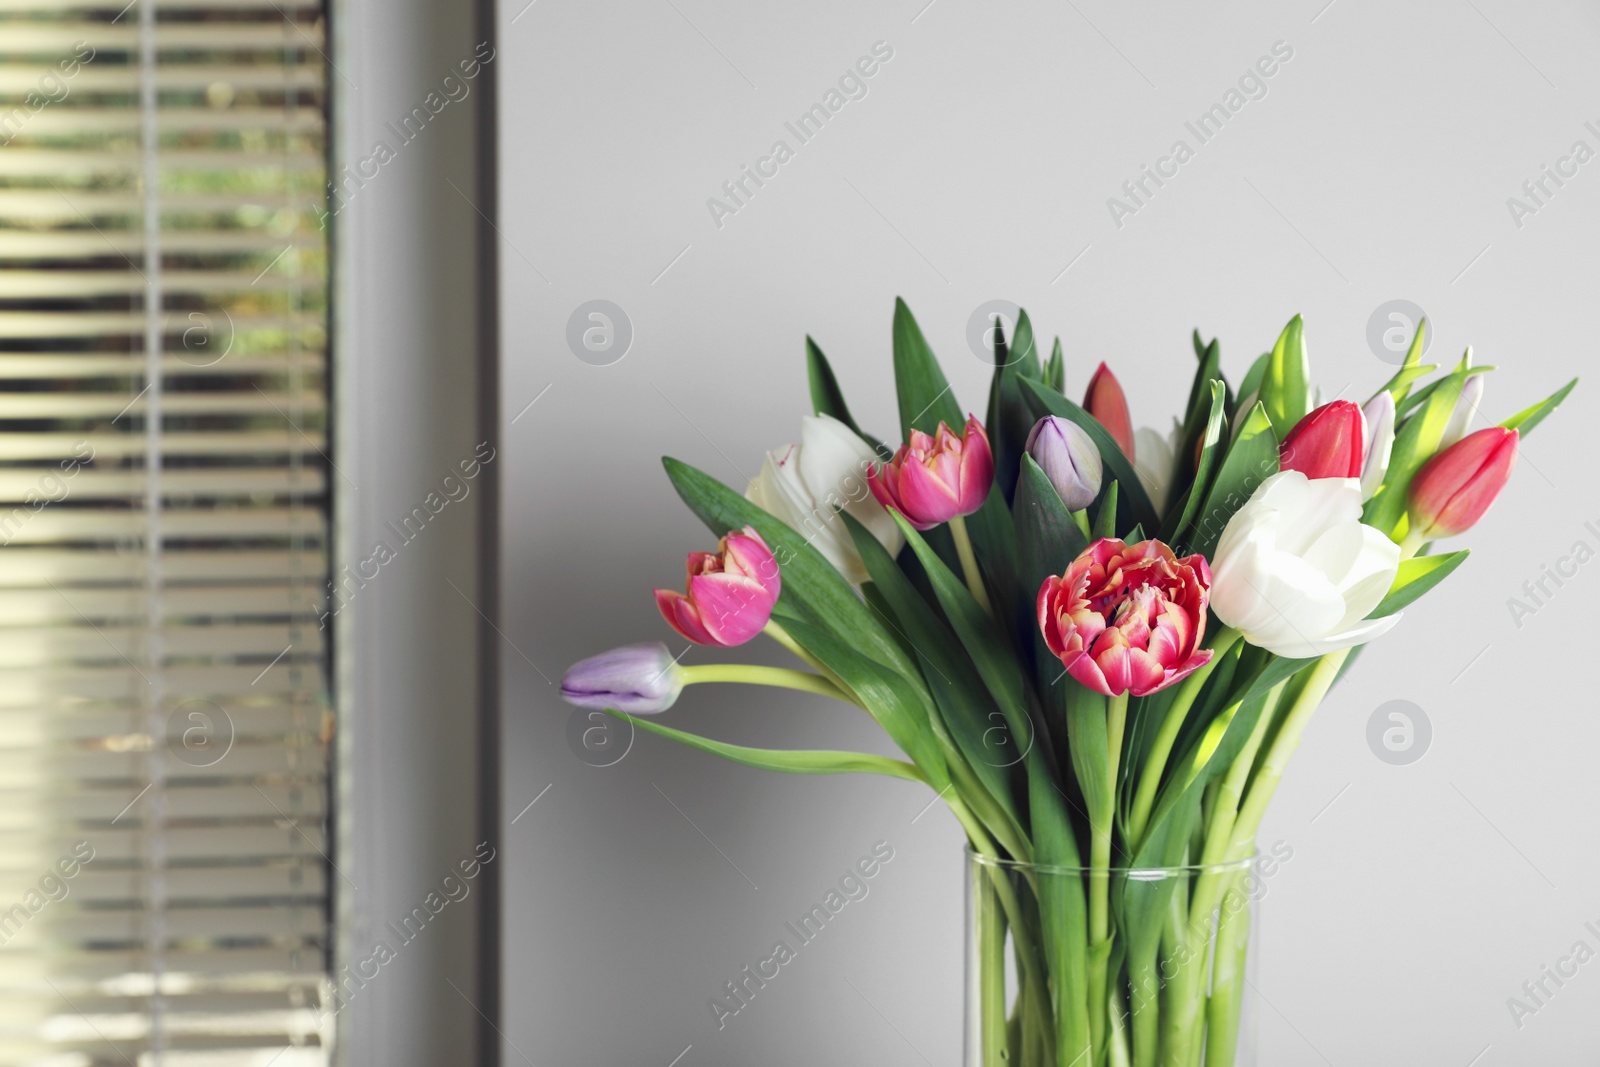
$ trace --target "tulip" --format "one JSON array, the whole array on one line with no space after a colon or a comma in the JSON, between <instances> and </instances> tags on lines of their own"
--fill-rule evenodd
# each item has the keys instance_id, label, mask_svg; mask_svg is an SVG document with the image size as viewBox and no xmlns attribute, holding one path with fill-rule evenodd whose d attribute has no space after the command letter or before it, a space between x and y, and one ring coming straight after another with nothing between
<instances>
[{"instance_id":1,"label":"tulip","mask_svg":"<svg viewBox=\"0 0 1600 1067\"><path fill-rule=\"evenodd\" d=\"M1035 424L1026 440L1025 449L1045 473L1069 511L1084 510L1096 498L1102 485L1103 471L1101 457L1091 438L1081 427L1069 420L1055 416L1045 416Z\"/></svg>"},{"instance_id":2,"label":"tulip","mask_svg":"<svg viewBox=\"0 0 1600 1067\"><path fill-rule=\"evenodd\" d=\"M653 714L668 710L677 699L683 686L682 672L666 645L658 642L620 647L583 660L571 666L563 675L561 689L562 698L578 707L594 709L612 709L630 714Z\"/></svg>"},{"instance_id":3,"label":"tulip","mask_svg":"<svg viewBox=\"0 0 1600 1067\"><path fill-rule=\"evenodd\" d=\"M1364 449L1367 429L1362 409L1351 401L1337 400L1310 411L1285 436L1280 446L1280 469L1298 471L1312 479L1343 478L1361 478L1363 471Z\"/></svg>"},{"instance_id":4,"label":"tulip","mask_svg":"<svg viewBox=\"0 0 1600 1067\"><path fill-rule=\"evenodd\" d=\"M1387 390L1381 390L1362 410L1367 430L1364 451L1366 457L1360 478L1363 498L1368 500L1375 495L1383 483L1389 466L1395 435L1396 408L1392 394Z\"/></svg>"},{"instance_id":5,"label":"tulip","mask_svg":"<svg viewBox=\"0 0 1600 1067\"><path fill-rule=\"evenodd\" d=\"M1157 513L1162 513L1177 473L1177 455L1182 442L1183 430L1181 423L1174 419L1172 431L1164 438L1154 428L1142 427L1135 432L1135 440L1139 458L1135 465L1135 473Z\"/></svg>"},{"instance_id":6,"label":"tulip","mask_svg":"<svg viewBox=\"0 0 1600 1067\"><path fill-rule=\"evenodd\" d=\"M1135 457L1135 441L1128 404L1119 381L1103 361L1092 376L1087 389L1083 406L1107 431L1131 462Z\"/></svg>"},{"instance_id":7,"label":"tulip","mask_svg":"<svg viewBox=\"0 0 1600 1067\"><path fill-rule=\"evenodd\" d=\"M1361 523L1361 487L1357 478L1309 478L1299 470L1285 470L1267 478L1225 527L1212 561L1211 609L1221 621L1242 633L1246 640L1277 655L1292 658L1308 658L1361 644L1387 631L1400 615L1366 619L1392 586L1400 560L1400 547L1377 529Z\"/></svg>"},{"instance_id":8,"label":"tulip","mask_svg":"<svg viewBox=\"0 0 1600 1067\"><path fill-rule=\"evenodd\" d=\"M1078 682L1104 695L1143 697L1171 685L1205 664L1213 653L1199 647L1204 635L1210 574L1205 558L1197 554L1179 560L1167 545L1152 539L1131 545L1105 537L1093 543L1070 564L1063 576L1048 576L1038 592L1036 607L1039 626L1048 648Z\"/></svg>"},{"instance_id":9,"label":"tulip","mask_svg":"<svg viewBox=\"0 0 1600 1067\"><path fill-rule=\"evenodd\" d=\"M1441 450L1449 447L1462 439L1476 415L1484 393L1485 376L1482 372L1467 377L1441 437L1439 446Z\"/></svg>"},{"instance_id":10,"label":"tulip","mask_svg":"<svg viewBox=\"0 0 1600 1067\"><path fill-rule=\"evenodd\" d=\"M885 547L891 557L897 554L903 542L898 525L869 490L865 478L876 457L870 445L843 423L827 415L802 419L801 442L769 452L759 475L748 484L745 497L802 534L851 582L859 584L869 577L849 530L835 512L842 509L863 524Z\"/></svg>"},{"instance_id":11,"label":"tulip","mask_svg":"<svg viewBox=\"0 0 1600 1067\"><path fill-rule=\"evenodd\" d=\"M654 590L657 605L667 622L680 634L695 643L731 646L748 642L766 626L781 589L780 570L769 548L754 528L748 527L721 538L717 553L695 552L687 556L687 594L661 589Z\"/></svg>"},{"instance_id":12,"label":"tulip","mask_svg":"<svg viewBox=\"0 0 1600 1067\"><path fill-rule=\"evenodd\" d=\"M1515 463L1519 434L1515 429L1491 427L1469 435L1430 458L1417 473L1409 489L1410 538L1425 540L1462 533L1473 526L1493 503L1508 480Z\"/></svg>"},{"instance_id":13,"label":"tulip","mask_svg":"<svg viewBox=\"0 0 1600 1067\"><path fill-rule=\"evenodd\" d=\"M992 451L983 425L972 415L959 436L941 421L934 436L913 429L908 443L901 446L888 464L874 464L868 474L868 483L875 498L886 507L897 509L919 531L977 511L987 499L994 473Z\"/></svg>"}]
</instances>

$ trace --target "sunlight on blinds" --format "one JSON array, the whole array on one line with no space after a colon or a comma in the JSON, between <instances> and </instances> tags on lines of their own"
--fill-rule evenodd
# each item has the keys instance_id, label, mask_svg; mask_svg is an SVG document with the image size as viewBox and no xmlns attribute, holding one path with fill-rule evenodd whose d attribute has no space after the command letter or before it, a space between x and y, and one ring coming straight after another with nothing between
<instances>
[{"instance_id":1,"label":"sunlight on blinds","mask_svg":"<svg viewBox=\"0 0 1600 1067\"><path fill-rule=\"evenodd\" d=\"M323 230L326 49L323 5L294 0L0 0L0 1065L298 1067L327 1063L334 1017L327 976L330 879L339 877L326 832L332 717L325 698L326 637L313 606L326 598L329 488L340 477L327 458L326 235Z\"/></svg>"}]
</instances>

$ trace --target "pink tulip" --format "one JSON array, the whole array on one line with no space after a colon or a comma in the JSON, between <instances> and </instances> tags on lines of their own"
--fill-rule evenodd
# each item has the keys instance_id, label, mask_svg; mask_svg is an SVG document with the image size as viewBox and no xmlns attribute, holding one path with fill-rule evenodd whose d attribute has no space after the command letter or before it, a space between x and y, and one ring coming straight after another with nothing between
<instances>
[{"instance_id":1,"label":"pink tulip","mask_svg":"<svg viewBox=\"0 0 1600 1067\"><path fill-rule=\"evenodd\" d=\"M717 553L694 552L687 555L687 594L656 588L655 600L666 621L683 637L700 644L731 646L745 643L760 633L767 623L782 588L778 565L766 543L751 526L731 533L721 539Z\"/></svg>"},{"instance_id":2,"label":"pink tulip","mask_svg":"<svg viewBox=\"0 0 1600 1067\"><path fill-rule=\"evenodd\" d=\"M1409 511L1412 530L1425 539L1459 534L1472 527L1489 508L1505 485L1515 464L1519 435L1516 429L1491 427L1469 435L1430 458L1417 473L1409 487Z\"/></svg>"},{"instance_id":3,"label":"pink tulip","mask_svg":"<svg viewBox=\"0 0 1600 1067\"><path fill-rule=\"evenodd\" d=\"M874 464L868 471L868 483L875 497L886 507L896 509L916 528L924 531L951 519L978 511L988 497L994 471L992 452L984 427L974 416L970 416L960 437L941 421L934 436L913 429L909 443L902 445L888 464Z\"/></svg>"},{"instance_id":4,"label":"pink tulip","mask_svg":"<svg viewBox=\"0 0 1600 1067\"><path fill-rule=\"evenodd\" d=\"M1107 537L1094 542L1071 563L1063 576L1049 576L1039 590L1036 606L1039 626L1049 649L1075 679L1092 690L1111 696L1146 696L1175 683L1209 661L1212 651L1199 648L1203 638L1211 578L1206 560L1198 554L1179 559L1165 543L1150 539L1131 545Z\"/></svg>"},{"instance_id":5,"label":"pink tulip","mask_svg":"<svg viewBox=\"0 0 1600 1067\"><path fill-rule=\"evenodd\" d=\"M1363 473L1367 431L1364 413L1356 403L1345 400L1337 400L1317 408L1306 415L1290 430L1280 445L1280 470L1297 470L1310 479L1331 478L1360 478Z\"/></svg>"},{"instance_id":6,"label":"pink tulip","mask_svg":"<svg viewBox=\"0 0 1600 1067\"><path fill-rule=\"evenodd\" d=\"M1098 421L1116 442L1131 463L1135 458L1134 434L1128 403L1119 382L1106 363L1102 362L1091 378L1083 405L1084 409Z\"/></svg>"}]
</instances>

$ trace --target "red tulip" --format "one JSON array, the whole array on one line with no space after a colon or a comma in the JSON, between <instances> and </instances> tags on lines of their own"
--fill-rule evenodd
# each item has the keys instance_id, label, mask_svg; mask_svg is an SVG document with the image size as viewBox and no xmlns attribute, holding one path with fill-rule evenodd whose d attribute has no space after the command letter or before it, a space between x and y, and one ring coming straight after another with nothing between
<instances>
[{"instance_id":1,"label":"red tulip","mask_svg":"<svg viewBox=\"0 0 1600 1067\"><path fill-rule=\"evenodd\" d=\"M1425 463L1414 478L1409 489L1409 513L1412 531L1425 539L1459 534L1472 527L1493 503L1508 480L1515 463L1519 434L1515 429L1492 427L1471 434L1435 455Z\"/></svg>"},{"instance_id":2,"label":"red tulip","mask_svg":"<svg viewBox=\"0 0 1600 1067\"><path fill-rule=\"evenodd\" d=\"M1366 432L1365 418L1361 408L1352 401L1337 400L1317 408L1306 415L1290 430L1280 445L1280 469L1299 471L1311 479L1330 478L1359 478L1363 475Z\"/></svg>"},{"instance_id":3,"label":"red tulip","mask_svg":"<svg viewBox=\"0 0 1600 1067\"><path fill-rule=\"evenodd\" d=\"M988 497L994 471L992 451L983 425L971 415L959 437L942 421L933 437L913 429L909 443L902 445L888 464L874 464L868 471L868 483L875 497L886 507L898 510L917 529L926 530L951 519L978 511Z\"/></svg>"},{"instance_id":4,"label":"red tulip","mask_svg":"<svg viewBox=\"0 0 1600 1067\"><path fill-rule=\"evenodd\" d=\"M1083 406L1107 431L1131 463L1135 457L1134 433L1127 401L1119 381L1103 361L1092 376L1087 389Z\"/></svg>"},{"instance_id":5,"label":"red tulip","mask_svg":"<svg viewBox=\"0 0 1600 1067\"><path fill-rule=\"evenodd\" d=\"M1039 590L1036 606L1039 626L1049 649L1077 681L1101 694L1144 696L1174 684L1210 660L1212 652L1199 647L1203 638L1211 577L1205 558L1197 554L1180 559L1161 541L1147 540L1131 545L1107 537L1092 544L1071 563L1063 576L1049 576Z\"/></svg>"},{"instance_id":6,"label":"red tulip","mask_svg":"<svg viewBox=\"0 0 1600 1067\"><path fill-rule=\"evenodd\" d=\"M687 594L656 588L655 600L666 621L683 637L700 644L731 646L748 642L766 626L781 589L780 570L769 548L754 528L746 526L742 532L731 532L721 539L717 553L694 552L687 555Z\"/></svg>"}]
</instances>

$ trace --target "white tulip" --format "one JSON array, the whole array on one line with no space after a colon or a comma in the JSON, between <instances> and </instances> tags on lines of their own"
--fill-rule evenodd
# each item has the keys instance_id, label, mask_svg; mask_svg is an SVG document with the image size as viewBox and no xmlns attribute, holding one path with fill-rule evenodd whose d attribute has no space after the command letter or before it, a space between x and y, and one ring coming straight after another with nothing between
<instances>
[{"instance_id":1,"label":"white tulip","mask_svg":"<svg viewBox=\"0 0 1600 1067\"><path fill-rule=\"evenodd\" d=\"M1249 642L1284 657L1307 658L1358 645L1384 633L1399 620L1399 613L1372 621L1365 619L1392 586L1399 564L1400 548L1379 530L1361 523L1362 492L1358 478L1311 479L1292 469L1268 477L1226 526L1211 564L1213 579L1209 605L1221 621L1241 632Z\"/></svg>"},{"instance_id":2,"label":"white tulip","mask_svg":"<svg viewBox=\"0 0 1600 1067\"><path fill-rule=\"evenodd\" d=\"M1135 432L1135 473L1157 513L1162 514L1176 472L1177 454L1182 442L1183 431L1180 423L1174 418L1172 432L1165 438L1155 429L1140 426Z\"/></svg>"},{"instance_id":3,"label":"white tulip","mask_svg":"<svg viewBox=\"0 0 1600 1067\"><path fill-rule=\"evenodd\" d=\"M827 415L803 418L800 444L787 446L768 452L759 475L749 483L744 496L805 536L851 583L862 583L869 578L850 533L837 511L844 510L864 525L885 547L891 556L899 552L904 540L891 516L870 492L866 475L871 464L879 460L870 445L843 423Z\"/></svg>"}]
</instances>

